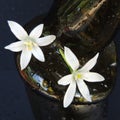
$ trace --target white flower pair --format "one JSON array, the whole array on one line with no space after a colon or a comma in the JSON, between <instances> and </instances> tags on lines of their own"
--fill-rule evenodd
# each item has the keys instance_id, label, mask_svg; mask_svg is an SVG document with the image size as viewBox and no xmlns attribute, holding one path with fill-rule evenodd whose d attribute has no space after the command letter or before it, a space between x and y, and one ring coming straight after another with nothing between
<instances>
[{"instance_id":1,"label":"white flower pair","mask_svg":"<svg viewBox=\"0 0 120 120\"><path fill-rule=\"evenodd\" d=\"M63 103L64 107L68 107L72 102L76 93L77 86L80 93L86 100L91 102L92 101L90 93L88 88L85 82L83 81L94 82L99 82L104 80L104 77L99 74L95 72L90 72L90 71L95 65L96 64L99 53L98 53L81 68L79 70L79 67L81 67L77 58L75 55L69 48L65 47L64 49L64 53L62 56L67 64L72 70L72 73L61 78L58 82L58 84L63 85L69 85L69 86L66 93L65 94ZM51 43L56 39L56 37L55 35L51 35L39 38L41 36L43 29L43 24L41 24L34 28L29 35L27 33L22 26L17 23L12 21L8 21L10 28L13 33L20 41L13 43L5 47L5 49L8 49L14 52L17 52L22 51L20 58L20 62L21 70L25 69L29 63L33 54L34 57L40 61L43 62L45 61L45 58L43 53L40 47L43 46L49 45Z\"/></svg>"}]
</instances>

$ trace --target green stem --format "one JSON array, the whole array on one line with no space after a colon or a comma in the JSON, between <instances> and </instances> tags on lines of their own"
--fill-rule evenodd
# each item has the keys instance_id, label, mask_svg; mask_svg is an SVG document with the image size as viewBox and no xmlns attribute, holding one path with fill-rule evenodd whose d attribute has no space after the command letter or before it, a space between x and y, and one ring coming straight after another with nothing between
<instances>
[{"instance_id":1,"label":"green stem","mask_svg":"<svg viewBox=\"0 0 120 120\"><path fill-rule=\"evenodd\" d=\"M66 60L64 53L62 49L59 49L59 51L63 59L67 65L71 73L73 72L73 70Z\"/></svg>"}]
</instances>

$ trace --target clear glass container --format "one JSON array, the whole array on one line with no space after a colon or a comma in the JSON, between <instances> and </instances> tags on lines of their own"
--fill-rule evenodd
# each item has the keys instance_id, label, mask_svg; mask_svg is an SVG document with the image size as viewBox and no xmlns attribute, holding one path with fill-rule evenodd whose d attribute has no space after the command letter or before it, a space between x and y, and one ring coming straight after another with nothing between
<instances>
[{"instance_id":1,"label":"clear glass container","mask_svg":"<svg viewBox=\"0 0 120 120\"><path fill-rule=\"evenodd\" d=\"M18 53L16 57L17 59L17 65L18 69L26 84L29 97L30 97L31 104L35 111L33 110L37 120L105 120L106 118L104 113L105 111L106 101L102 101L109 95L113 88L115 83L116 69L116 54L115 47L113 42L111 42L115 31L119 22L120 14L120 4L119 0L73 0L75 1L67 0L56 0L53 5L52 9L46 18L42 18L41 15L38 20L34 19L28 23L25 27L29 32L32 28L30 27L41 23L45 23L45 27L43 33L45 35L53 34L57 36L55 42L50 45L46 47L41 47L45 55L46 61L45 63L40 62L33 57L30 63L25 70L21 71L19 63L20 54ZM59 52L59 49L63 49L65 46L69 47L75 54L79 60L80 64L83 65L89 60L98 52L100 53L97 64L92 70L99 73L105 77L105 81L96 83L92 83L86 82L89 87L90 93L92 96L92 102L88 102L82 97L76 97L72 103L67 109L63 108L62 103L64 95L68 86L61 86L57 83L60 78L70 73L70 72ZM43 19L39 21L40 17Z\"/></svg>"}]
</instances>

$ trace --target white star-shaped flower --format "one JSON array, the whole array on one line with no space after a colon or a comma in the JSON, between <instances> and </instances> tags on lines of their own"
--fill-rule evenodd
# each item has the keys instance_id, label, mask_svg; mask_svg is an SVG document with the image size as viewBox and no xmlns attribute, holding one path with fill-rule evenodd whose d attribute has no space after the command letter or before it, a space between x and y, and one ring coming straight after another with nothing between
<instances>
[{"instance_id":1,"label":"white star-shaped flower","mask_svg":"<svg viewBox=\"0 0 120 120\"><path fill-rule=\"evenodd\" d=\"M37 26L31 31L29 35L27 33L23 27L17 23L13 21L8 21L8 24L12 32L16 37L16 38L20 40L20 41L12 43L4 48L7 49L8 49L14 52L18 52L22 51L20 58L20 62L21 70L25 69L29 63L31 59L32 55L32 53L34 57L40 61L43 62L45 61L45 58L43 53L40 47L42 46L46 46L52 43L56 38L56 36L54 35L49 35L44 37L38 38L41 36L43 29L43 24L41 24Z\"/></svg>"},{"instance_id":2,"label":"white star-shaped flower","mask_svg":"<svg viewBox=\"0 0 120 120\"><path fill-rule=\"evenodd\" d=\"M77 86L80 93L86 100L90 102L92 101L90 93L88 88L85 82L83 81L92 82L100 82L104 80L105 80L103 76L98 73L94 72L90 72L90 71L95 65L97 61L97 59L99 55L99 53L98 53L91 59L81 68L79 68L80 66L79 62L76 56L75 55L69 48L65 47L64 50L64 55L66 56L64 56L67 63L72 69L73 70L72 74L67 75L61 78L58 82L58 84L62 85L66 86L64 85L69 85L69 86L66 92L64 97L63 104L64 107L68 107L71 103L73 101L74 97L76 94L76 90Z\"/></svg>"}]
</instances>

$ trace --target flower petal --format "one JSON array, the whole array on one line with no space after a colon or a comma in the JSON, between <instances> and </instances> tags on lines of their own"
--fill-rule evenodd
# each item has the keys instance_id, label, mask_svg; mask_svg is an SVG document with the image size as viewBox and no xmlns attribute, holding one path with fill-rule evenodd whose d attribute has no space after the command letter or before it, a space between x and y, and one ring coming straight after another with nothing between
<instances>
[{"instance_id":1,"label":"flower petal","mask_svg":"<svg viewBox=\"0 0 120 120\"><path fill-rule=\"evenodd\" d=\"M5 49L6 49L10 50L14 52L18 52L22 50L24 46L23 47L23 42L22 41L18 41L18 42L11 43L11 44L5 47Z\"/></svg>"},{"instance_id":2,"label":"flower petal","mask_svg":"<svg viewBox=\"0 0 120 120\"><path fill-rule=\"evenodd\" d=\"M105 80L105 78L101 75L99 73L91 72L87 72L82 75L84 76L83 79L89 82L100 82Z\"/></svg>"},{"instance_id":3,"label":"flower petal","mask_svg":"<svg viewBox=\"0 0 120 120\"><path fill-rule=\"evenodd\" d=\"M68 63L73 70L77 70L78 69L80 65L78 60L74 53L67 47L65 47L64 50L65 58Z\"/></svg>"},{"instance_id":4,"label":"flower petal","mask_svg":"<svg viewBox=\"0 0 120 120\"><path fill-rule=\"evenodd\" d=\"M68 74L70 75L67 75L61 78L58 82L59 85L66 85L70 84L70 83L72 80L72 74Z\"/></svg>"},{"instance_id":5,"label":"flower petal","mask_svg":"<svg viewBox=\"0 0 120 120\"><path fill-rule=\"evenodd\" d=\"M48 35L50 36L46 36L38 39L35 41L37 42L39 46L46 46L52 43L56 38L56 36L54 35Z\"/></svg>"},{"instance_id":6,"label":"flower petal","mask_svg":"<svg viewBox=\"0 0 120 120\"><path fill-rule=\"evenodd\" d=\"M31 31L31 32L29 36L33 38L39 38L41 35L43 30L43 26L45 25L41 24L37 26Z\"/></svg>"},{"instance_id":7,"label":"flower petal","mask_svg":"<svg viewBox=\"0 0 120 120\"><path fill-rule=\"evenodd\" d=\"M90 70L94 67L97 62L97 59L99 55L99 53L97 53L94 57L87 62L79 71L82 71L80 72L85 71L86 72Z\"/></svg>"},{"instance_id":8,"label":"flower petal","mask_svg":"<svg viewBox=\"0 0 120 120\"><path fill-rule=\"evenodd\" d=\"M21 70L25 69L29 63L31 59L32 54L31 51L29 51L25 49L23 49L23 50L20 57L20 62Z\"/></svg>"},{"instance_id":9,"label":"flower petal","mask_svg":"<svg viewBox=\"0 0 120 120\"><path fill-rule=\"evenodd\" d=\"M91 102L92 101L91 98L88 87L87 86L83 80L77 80L77 85L79 90L81 94L86 100Z\"/></svg>"},{"instance_id":10,"label":"flower petal","mask_svg":"<svg viewBox=\"0 0 120 120\"><path fill-rule=\"evenodd\" d=\"M64 98L63 105L65 108L69 106L72 102L74 98L76 90L76 83L73 79L73 82L72 80L65 94Z\"/></svg>"},{"instance_id":11,"label":"flower petal","mask_svg":"<svg viewBox=\"0 0 120 120\"><path fill-rule=\"evenodd\" d=\"M37 46L35 46L32 50L32 52L35 58L42 62L46 61L45 60L44 54L43 53L41 49L42 48L40 48Z\"/></svg>"},{"instance_id":12,"label":"flower petal","mask_svg":"<svg viewBox=\"0 0 120 120\"><path fill-rule=\"evenodd\" d=\"M28 38L28 35L24 28L20 25L17 23L13 21L8 21L8 24L12 32L19 40L24 40L27 36Z\"/></svg>"}]
</instances>

